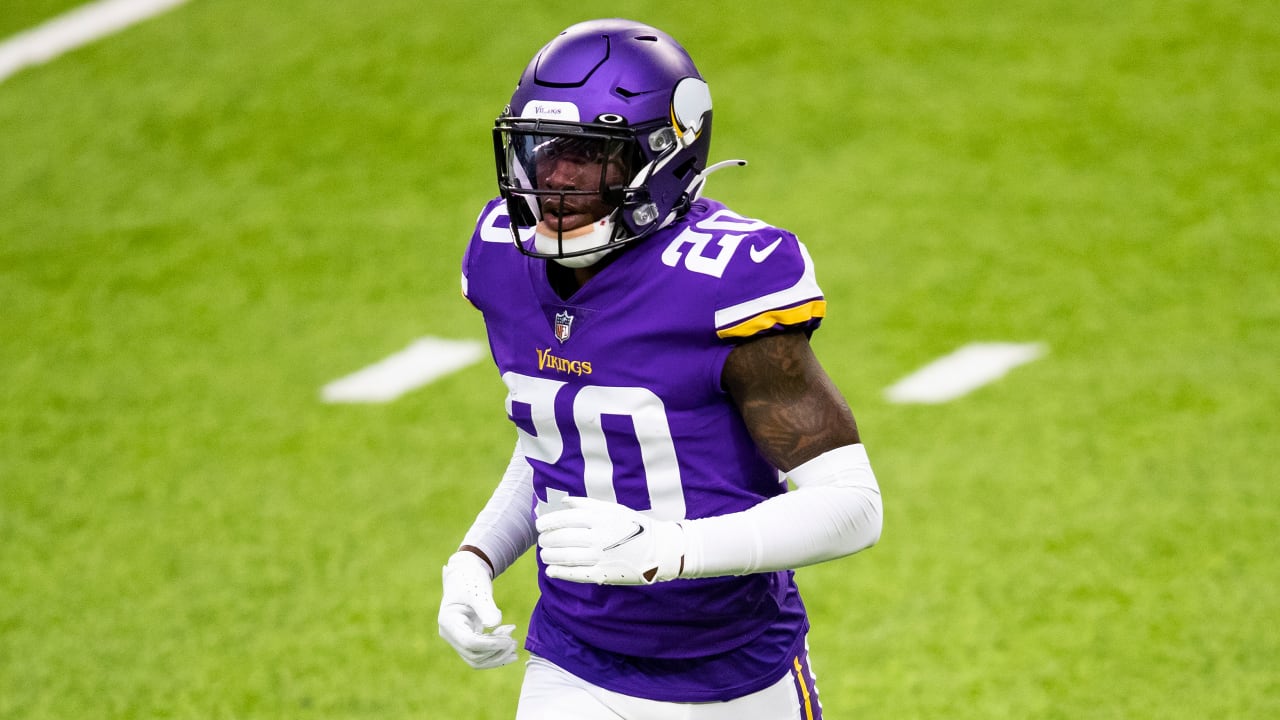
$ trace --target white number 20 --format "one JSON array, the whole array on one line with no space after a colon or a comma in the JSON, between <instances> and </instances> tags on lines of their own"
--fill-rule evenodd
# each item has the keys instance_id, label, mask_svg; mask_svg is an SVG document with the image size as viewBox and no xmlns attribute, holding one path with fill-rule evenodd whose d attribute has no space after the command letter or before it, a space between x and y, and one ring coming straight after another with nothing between
<instances>
[{"instance_id":1,"label":"white number 20","mask_svg":"<svg viewBox=\"0 0 1280 720\"><path fill-rule=\"evenodd\" d=\"M721 278L733 256L747 233L769 227L761 221L743 217L726 209L721 209L697 222L693 228L687 228L671 241L660 257L666 266L675 267L683 260L684 265L689 271ZM718 248L712 255L706 254L713 240Z\"/></svg>"},{"instance_id":2,"label":"white number 20","mask_svg":"<svg viewBox=\"0 0 1280 720\"><path fill-rule=\"evenodd\" d=\"M643 466L651 508L644 513L657 519L674 520L684 519L686 509L678 463L664 404L658 396L646 388L587 385L576 391L571 403L571 418L556 418L556 400L568 384L562 381L508 372L501 377L508 388L506 407L509 416L513 416L513 403L528 405L533 432L517 426L521 447L526 457L548 463L559 463L565 452L564 431L578 434L584 468L584 486L588 497L616 503L616 494L613 481L614 467L608 451L603 419L605 415L627 416L631 419Z\"/></svg>"}]
</instances>

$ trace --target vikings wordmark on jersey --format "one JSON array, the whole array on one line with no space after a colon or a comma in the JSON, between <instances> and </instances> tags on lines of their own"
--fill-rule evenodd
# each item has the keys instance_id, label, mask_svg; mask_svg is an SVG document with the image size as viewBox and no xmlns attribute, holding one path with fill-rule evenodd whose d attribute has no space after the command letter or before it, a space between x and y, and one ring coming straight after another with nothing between
<instances>
[{"instance_id":1,"label":"vikings wordmark on jersey","mask_svg":"<svg viewBox=\"0 0 1280 720\"><path fill-rule=\"evenodd\" d=\"M547 370L576 375L590 375L592 371L592 363L588 361L581 361L555 355L551 346L544 349L537 349L539 370Z\"/></svg>"}]
</instances>

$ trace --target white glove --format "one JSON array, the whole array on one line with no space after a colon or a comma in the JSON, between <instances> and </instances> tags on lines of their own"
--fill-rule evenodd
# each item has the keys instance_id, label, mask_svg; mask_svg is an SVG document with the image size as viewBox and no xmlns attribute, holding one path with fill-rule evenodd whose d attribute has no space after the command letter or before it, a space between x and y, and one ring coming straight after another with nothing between
<instances>
[{"instance_id":1,"label":"white glove","mask_svg":"<svg viewBox=\"0 0 1280 720\"><path fill-rule=\"evenodd\" d=\"M493 668L508 664L517 659L517 643L511 636L514 625L499 625L503 616L493 599L491 574L488 566L476 553L460 551L451 556L443 571L443 594L438 617L439 633L468 664L477 669ZM496 628L486 634L485 628Z\"/></svg>"},{"instance_id":2,"label":"white glove","mask_svg":"<svg viewBox=\"0 0 1280 720\"><path fill-rule=\"evenodd\" d=\"M578 582L617 585L645 585L677 578L682 568L685 547L684 530L677 522L654 519L621 505L583 497L568 497L563 500L563 508L543 515L537 519L536 525L539 535L540 557L545 564L547 577Z\"/></svg>"}]
</instances>

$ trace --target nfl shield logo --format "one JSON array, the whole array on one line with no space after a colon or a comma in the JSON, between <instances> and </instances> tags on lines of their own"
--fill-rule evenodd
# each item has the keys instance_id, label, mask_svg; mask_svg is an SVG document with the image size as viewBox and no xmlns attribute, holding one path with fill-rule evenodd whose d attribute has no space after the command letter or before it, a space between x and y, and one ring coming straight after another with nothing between
<instances>
[{"instance_id":1,"label":"nfl shield logo","mask_svg":"<svg viewBox=\"0 0 1280 720\"><path fill-rule=\"evenodd\" d=\"M574 316L566 311L555 314L554 333L556 338L562 343L566 341L570 335Z\"/></svg>"}]
</instances>

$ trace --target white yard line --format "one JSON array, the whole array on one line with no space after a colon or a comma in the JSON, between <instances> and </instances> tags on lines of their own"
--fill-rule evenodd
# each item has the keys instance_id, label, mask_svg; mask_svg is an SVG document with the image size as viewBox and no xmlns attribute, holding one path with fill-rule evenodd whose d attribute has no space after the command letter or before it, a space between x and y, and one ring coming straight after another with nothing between
<instances>
[{"instance_id":1,"label":"white yard line","mask_svg":"<svg viewBox=\"0 0 1280 720\"><path fill-rule=\"evenodd\" d=\"M177 6L188 0L98 0L71 10L44 23L0 42L0 81L29 66L45 63L63 54Z\"/></svg>"},{"instance_id":2,"label":"white yard line","mask_svg":"<svg viewBox=\"0 0 1280 720\"><path fill-rule=\"evenodd\" d=\"M885 395L891 402L935 404L947 402L997 380L1014 368L1037 359L1048 350L1042 343L971 343L923 367L886 389Z\"/></svg>"},{"instance_id":3,"label":"white yard line","mask_svg":"<svg viewBox=\"0 0 1280 720\"><path fill-rule=\"evenodd\" d=\"M322 400L331 403L382 403L389 402L408 392L477 362L486 356L486 346L481 342L424 337L412 343L409 347L357 372L329 383L321 391Z\"/></svg>"}]
</instances>

